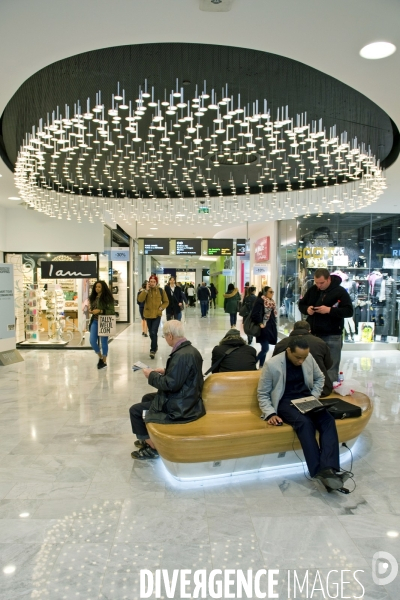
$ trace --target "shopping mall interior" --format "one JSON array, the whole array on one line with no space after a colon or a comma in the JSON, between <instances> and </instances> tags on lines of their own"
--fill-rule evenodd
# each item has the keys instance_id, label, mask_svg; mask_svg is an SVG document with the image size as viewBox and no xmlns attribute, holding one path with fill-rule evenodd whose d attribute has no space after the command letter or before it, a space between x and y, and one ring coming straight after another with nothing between
<instances>
[{"instance_id":1,"label":"shopping mall interior","mask_svg":"<svg viewBox=\"0 0 400 600\"><path fill-rule=\"evenodd\" d=\"M397 453L400 449L400 79L400 4L395 0L118 0L110 1L2 0L0 16L0 599L113 600L148 598L362 598L366 600L398 600L400 593L400 478ZM342 487L329 488L324 478L314 477L291 424L278 428L265 421L259 390L270 371L276 342L289 339L295 323L316 314L298 308L323 277L317 269L327 269L349 303L336 335L315 334L340 340L338 370L347 399L361 408L359 415L336 420L342 473L352 474ZM147 422L150 438L132 432L129 408L165 385L160 413L168 413L167 398L179 393L162 371L189 347L165 325L171 316L182 321L185 337L203 358L201 383L227 331L258 359L254 369L207 375L202 392L206 414L182 421ZM273 289L274 306L262 295L263 328L275 314L276 340L268 342L263 367L261 330L250 340L245 316L237 315L250 285L257 293ZM186 295L178 311L147 312L147 298L162 297L171 277ZM201 298L203 288L215 290L212 303ZM343 309L339 299L320 319ZM239 303L228 308L228 286ZM191 380L192 368L187 367L181 387ZM289 370L290 345L284 368Z\"/></svg>"}]
</instances>

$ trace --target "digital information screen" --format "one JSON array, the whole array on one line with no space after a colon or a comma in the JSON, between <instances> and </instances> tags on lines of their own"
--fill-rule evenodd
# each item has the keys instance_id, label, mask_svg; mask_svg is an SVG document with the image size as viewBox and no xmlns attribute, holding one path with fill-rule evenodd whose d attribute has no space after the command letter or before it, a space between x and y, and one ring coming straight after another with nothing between
<instances>
[{"instance_id":1,"label":"digital information screen","mask_svg":"<svg viewBox=\"0 0 400 600\"><path fill-rule=\"evenodd\" d=\"M233 252L233 239L207 239L208 245L208 256L232 256Z\"/></svg>"},{"instance_id":2,"label":"digital information screen","mask_svg":"<svg viewBox=\"0 0 400 600\"><path fill-rule=\"evenodd\" d=\"M236 252L237 256L245 256L246 254L246 239L237 239L236 242Z\"/></svg>"},{"instance_id":3,"label":"digital information screen","mask_svg":"<svg viewBox=\"0 0 400 600\"><path fill-rule=\"evenodd\" d=\"M176 239L176 256L183 255L201 255L201 239Z\"/></svg>"},{"instance_id":4,"label":"digital information screen","mask_svg":"<svg viewBox=\"0 0 400 600\"><path fill-rule=\"evenodd\" d=\"M169 255L169 238L161 239L157 239L155 238L150 240L144 240L144 255Z\"/></svg>"}]
</instances>

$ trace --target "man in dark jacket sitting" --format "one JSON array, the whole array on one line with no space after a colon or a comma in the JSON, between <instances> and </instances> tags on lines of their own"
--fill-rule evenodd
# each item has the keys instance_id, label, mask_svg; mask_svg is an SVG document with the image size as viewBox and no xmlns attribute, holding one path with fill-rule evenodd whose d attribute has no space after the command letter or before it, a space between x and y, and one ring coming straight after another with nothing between
<instances>
[{"instance_id":1,"label":"man in dark jacket sitting","mask_svg":"<svg viewBox=\"0 0 400 600\"><path fill-rule=\"evenodd\" d=\"M230 329L218 345L213 348L212 353L212 365L222 358L220 363L213 371L214 373L219 372L246 371L252 371L256 370L256 349L246 343L244 339L240 336L240 332L236 329ZM226 352L229 352L226 356Z\"/></svg>"},{"instance_id":2,"label":"man in dark jacket sitting","mask_svg":"<svg viewBox=\"0 0 400 600\"><path fill-rule=\"evenodd\" d=\"M165 368L149 369L143 369L143 373L148 380L149 385L157 389L157 393L150 393L143 396L142 402L134 405L130 409L130 415L132 430L138 439L135 444L139 449L131 453L132 458L143 460L158 458L159 454L149 436L146 426L149 422L168 424L185 423L197 420L205 414L205 410L201 395L203 384L202 364L203 360L200 354L184 336L184 329L182 323L176 320L170 320L163 325L163 334L167 343L172 349ZM147 411L144 418L142 414Z\"/></svg>"},{"instance_id":3,"label":"man in dark jacket sitting","mask_svg":"<svg viewBox=\"0 0 400 600\"><path fill-rule=\"evenodd\" d=\"M325 380L324 386L322 392L322 396L328 396L332 391L332 383L328 374L328 369L331 369L333 363L328 345L322 340L311 334L310 326L307 321L298 321L294 324L294 328L289 337L285 338L278 343L275 347L273 354L275 356L286 350L289 344L291 337L304 336L304 337L308 344L310 353L317 363L324 376Z\"/></svg>"}]
</instances>

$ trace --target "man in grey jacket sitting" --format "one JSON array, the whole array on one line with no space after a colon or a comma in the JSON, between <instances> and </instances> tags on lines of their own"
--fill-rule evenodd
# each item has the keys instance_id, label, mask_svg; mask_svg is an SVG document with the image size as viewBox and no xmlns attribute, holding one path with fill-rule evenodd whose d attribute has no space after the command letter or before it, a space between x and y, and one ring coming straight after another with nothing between
<instances>
[{"instance_id":1,"label":"man in grey jacket sitting","mask_svg":"<svg viewBox=\"0 0 400 600\"><path fill-rule=\"evenodd\" d=\"M302 414L290 401L311 395L320 398L324 385L324 376L310 352L308 343L304 336L291 337L286 351L270 359L263 367L258 386L258 401L263 414L263 418L272 426L282 425L284 421L293 427L301 444L310 475L318 479L329 489L341 489L347 475L340 476L339 445L335 421L332 415L325 409ZM319 445L316 439L316 431L319 431Z\"/></svg>"}]
</instances>

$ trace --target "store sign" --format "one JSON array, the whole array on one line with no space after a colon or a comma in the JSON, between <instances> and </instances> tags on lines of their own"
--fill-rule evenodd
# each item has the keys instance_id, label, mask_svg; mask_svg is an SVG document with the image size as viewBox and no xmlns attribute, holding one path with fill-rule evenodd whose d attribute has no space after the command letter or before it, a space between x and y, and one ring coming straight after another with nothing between
<instances>
[{"instance_id":1,"label":"store sign","mask_svg":"<svg viewBox=\"0 0 400 600\"><path fill-rule=\"evenodd\" d=\"M318 247L320 246L310 247L306 246L297 248L297 258L307 260L307 266L310 268L325 268L328 266L336 266L347 267L349 264L349 258L345 251L345 247Z\"/></svg>"},{"instance_id":2,"label":"store sign","mask_svg":"<svg viewBox=\"0 0 400 600\"><path fill-rule=\"evenodd\" d=\"M14 287L13 266L10 264L0 264L0 340L14 338L15 336L15 322L14 299Z\"/></svg>"},{"instance_id":3,"label":"store sign","mask_svg":"<svg viewBox=\"0 0 400 600\"><path fill-rule=\"evenodd\" d=\"M176 239L176 256L188 255L192 256L193 255L201 255L201 239Z\"/></svg>"},{"instance_id":4,"label":"store sign","mask_svg":"<svg viewBox=\"0 0 400 600\"><path fill-rule=\"evenodd\" d=\"M42 279L74 279L97 278L97 261L56 261L52 262L48 261L42 261L41 266L41 275Z\"/></svg>"},{"instance_id":5,"label":"store sign","mask_svg":"<svg viewBox=\"0 0 400 600\"><path fill-rule=\"evenodd\" d=\"M208 239L208 256L232 256L233 252L233 239Z\"/></svg>"},{"instance_id":6,"label":"store sign","mask_svg":"<svg viewBox=\"0 0 400 600\"><path fill-rule=\"evenodd\" d=\"M253 265L253 274L256 275L267 275L268 273L268 266L255 265L254 267Z\"/></svg>"},{"instance_id":7,"label":"store sign","mask_svg":"<svg viewBox=\"0 0 400 600\"><path fill-rule=\"evenodd\" d=\"M265 237L261 238L255 242L255 262L264 262L270 260L270 235Z\"/></svg>"},{"instance_id":8,"label":"store sign","mask_svg":"<svg viewBox=\"0 0 400 600\"><path fill-rule=\"evenodd\" d=\"M203 278L206 277L210 276L210 269L202 269L202 276Z\"/></svg>"},{"instance_id":9,"label":"store sign","mask_svg":"<svg viewBox=\"0 0 400 600\"><path fill-rule=\"evenodd\" d=\"M130 259L130 253L129 248L125 248L121 247L122 248L111 248L110 253L110 260L113 261L129 261Z\"/></svg>"}]
</instances>

